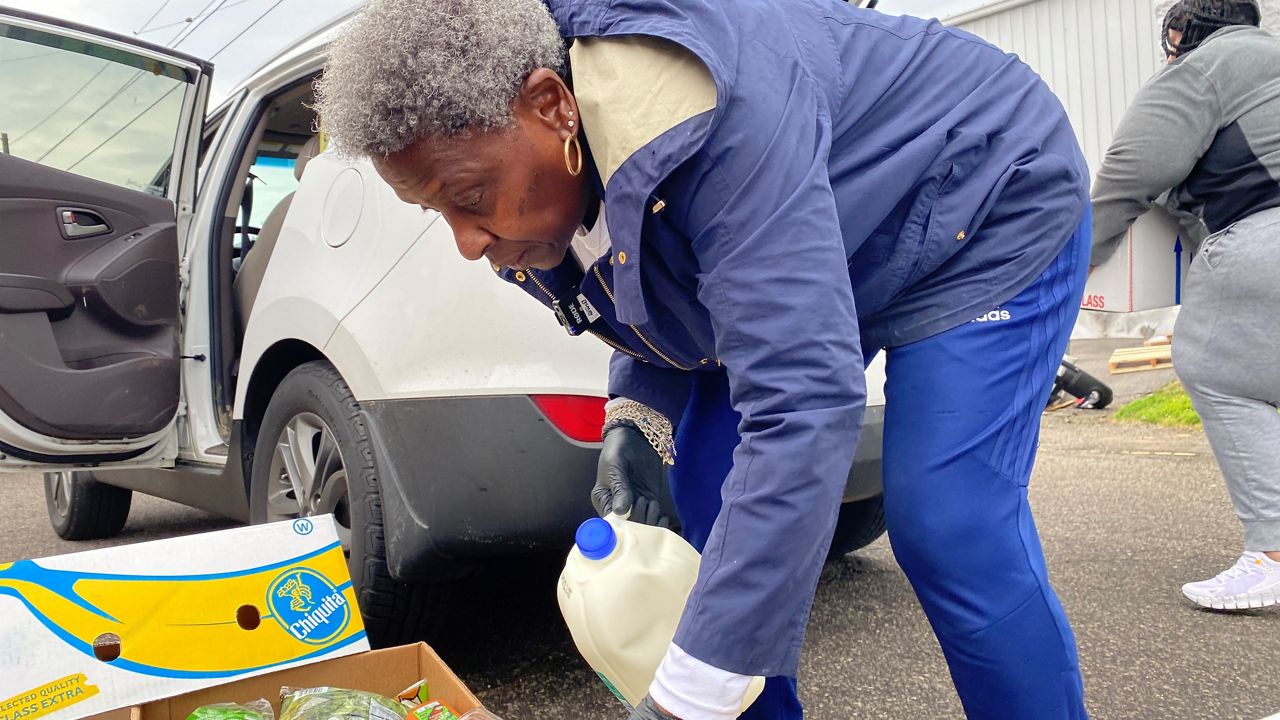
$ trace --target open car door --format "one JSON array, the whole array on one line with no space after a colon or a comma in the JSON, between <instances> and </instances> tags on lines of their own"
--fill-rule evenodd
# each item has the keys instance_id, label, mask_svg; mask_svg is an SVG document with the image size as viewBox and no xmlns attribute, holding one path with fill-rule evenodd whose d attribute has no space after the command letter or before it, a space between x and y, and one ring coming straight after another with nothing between
<instances>
[{"instance_id":1,"label":"open car door","mask_svg":"<svg viewBox=\"0 0 1280 720\"><path fill-rule=\"evenodd\" d=\"M193 203L197 143L211 74L210 64L165 48L66 22L0 7L0 470L119 466L150 467L172 465L177 447L175 425L181 398L179 249Z\"/></svg>"}]
</instances>

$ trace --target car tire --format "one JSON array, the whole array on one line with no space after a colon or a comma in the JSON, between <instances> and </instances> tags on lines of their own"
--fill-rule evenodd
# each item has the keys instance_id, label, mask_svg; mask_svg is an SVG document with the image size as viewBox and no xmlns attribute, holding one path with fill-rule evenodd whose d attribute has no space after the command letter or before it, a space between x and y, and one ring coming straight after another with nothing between
<instances>
[{"instance_id":1,"label":"car tire","mask_svg":"<svg viewBox=\"0 0 1280 720\"><path fill-rule=\"evenodd\" d=\"M90 540L114 537L124 528L130 513L132 490L99 483L89 471L57 471L44 473L45 498L51 524L56 534L64 540Z\"/></svg>"},{"instance_id":2,"label":"car tire","mask_svg":"<svg viewBox=\"0 0 1280 720\"><path fill-rule=\"evenodd\" d=\"M885 531L885 521L883 495L878 495L867 499L843 503L840 509L836 527L828 554L828 560L834 560L865 547L880 537Z\"/></svg>"},{"instance_id":3,"label":"car tire","mask_svg":"<svg viewBox=\"0 0 1280 720\"><path fill-rule=\"evenodd\" d=\"M387 560L380 487L374 450L358 403L338 371L322 360L303 364L288 374L272 395L258 432L251 476L250 518L255 523L333 512L349 559L350 572L370 643L376 648L433 638L442 621L440 588L429 585L409 585L391 577ZM287 500L298 500L297 486L284 457L310 452L314 472L325 468L328 474L313 472L309 500L289 509ZM341 470L332 469L332 449L336 449ZM344 482L345 488L323 486ZM295 489L290 499L289 486Z\"/></svg>"}]
</instances>

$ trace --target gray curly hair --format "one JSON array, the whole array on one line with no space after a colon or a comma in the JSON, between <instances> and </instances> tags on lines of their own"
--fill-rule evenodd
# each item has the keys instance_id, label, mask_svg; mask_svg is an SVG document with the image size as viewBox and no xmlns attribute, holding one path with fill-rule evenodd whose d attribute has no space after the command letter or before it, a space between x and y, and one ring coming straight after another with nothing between
<instances>
[{"instance_id":1,"label":"gray curly hair","mask_svg":"<svg viewBox=\"0 0 1280 720\"><path fill-rule=\"evenodd\" d=\"M385 156L403 149L425 135L453 136L474 130L500 129L513 123L513 103L525 79L537 68L546 67L564 75L566 47L553 18L540 0L374 0L368 3L338 40L330 46L328 64L315 89L322 127L339 153L358 156Z\"/></svg>"}]
</instances>

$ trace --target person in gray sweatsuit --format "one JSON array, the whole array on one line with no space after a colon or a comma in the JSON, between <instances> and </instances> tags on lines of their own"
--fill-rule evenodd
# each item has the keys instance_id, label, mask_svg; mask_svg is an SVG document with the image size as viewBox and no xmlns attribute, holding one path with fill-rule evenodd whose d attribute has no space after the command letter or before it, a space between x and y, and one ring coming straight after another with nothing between
<instances>
[{"instance_id":1,"label":"person in gray sweatsuit","mask_svg":"<svg viewBox=\"0 0 1280 720\"><path fill-rule=\"evenodd\" d=\"M1199 414L1244 528L1244 553L1234 566L1212 579L1183 585L1184 596L1202 606L1227 610L1273 606L1280 597L1280 362L1280 137L1280 40L1260 29L1261 13L1255 0L1182 0L1169 12L1164 41L1172 61L1142 88L1120 125L1099 172L1093 193L1094 235L1092 267L1112 256L1131 223L1167 191L1177 209L1201 217L1210 232L1192 262L1173 339L1174 365Z\"/></svg>"}]
</instances>

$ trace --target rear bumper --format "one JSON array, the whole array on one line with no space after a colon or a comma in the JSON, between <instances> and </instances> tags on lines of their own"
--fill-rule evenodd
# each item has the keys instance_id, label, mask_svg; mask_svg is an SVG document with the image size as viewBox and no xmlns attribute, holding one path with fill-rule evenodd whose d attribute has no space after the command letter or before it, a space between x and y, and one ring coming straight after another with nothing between
<instances>
[{"instance_id":1,"label":"rear bumper","mask_svg":"<svg viewBox=\"0 0 1280 720\"><path fill-rule=\"evenodd\" d=\"M388 562L392 576L409 583L444 578L470 563L488 557L540 551L567 551L580 521L595 515L588 497L594 481L599 445L572 441L552 426L526 396L490 396L362 402L362 411L376 452ZM844 500L868 498L881 492L882 407L869 408Z\"/></svg>"},{"instance_id":2,"label":"rear bumper","mask_svg":"<svg viewBox=\"0 0 1280 720\"><path fill-rule=\"evenodd\" d=\"M571 441L553 427L526 396L492 396L486 397L366 401L361 404L376 452L382 495L383 519L389 568L393 576L403 581L424 581L456 569L458 563L496 555L568 548L578 523L594 514L589 497L595 474L599 446Z\"/></svg>"}]
</instances>

